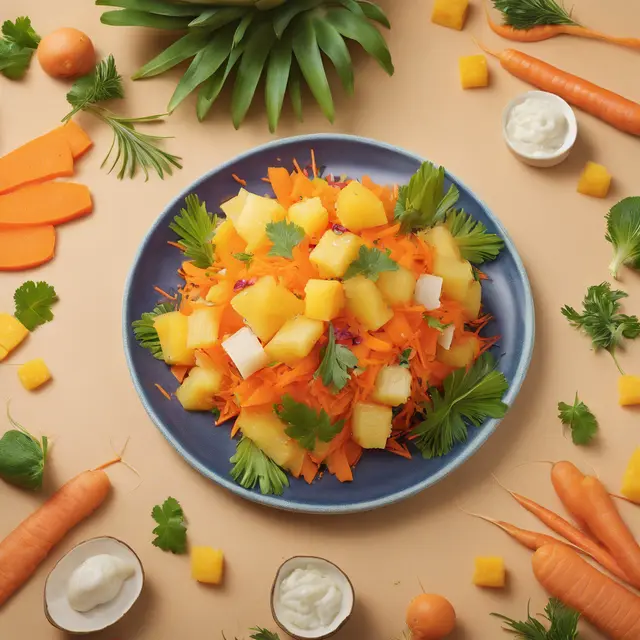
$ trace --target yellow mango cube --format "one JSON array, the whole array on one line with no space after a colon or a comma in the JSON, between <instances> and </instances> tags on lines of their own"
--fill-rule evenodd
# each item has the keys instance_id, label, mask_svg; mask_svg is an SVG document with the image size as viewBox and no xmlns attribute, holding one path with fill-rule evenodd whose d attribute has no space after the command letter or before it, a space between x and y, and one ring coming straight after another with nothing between
<instances>
[{"instance_id":1,"label":"yellow mango cube","mask_svg":"<svg viewBox=\"0 0 640 640\"><path fill-rule=\"evenodd\" d=\"M239 218L249 193L245 188L241 188L237 196L220 205L221 209L227 218L235 225L235 224Z\"/></svg>"},{"instance_id":2,"label":"yellow mango cube","mask_svg":"<svg viewBox=\"0 0 640 640\"><path fill-rule=\"evenodd\" d=\"M206 306L195 308L190 316L188 316L188 323L187 346L190 349L202 349L212 347L218 340L221 314L219 308Z\"/></svg>"},{"instance_id":3,"label":"yellow mango cube","mask_svg":"<svg viewBox=\"0 0 640 640\"><path fill-rule=\"evenodd\" d=\"M195 546L190 549L191 573L193 579L201 583L219 585L222 581L224 565L224 555L222 551L205 546Z\"/></svg>"},{"instance_id":4,"label":"yellow mango cube","mask_svg":"<svg viewBox=\"0 0 640 640\"><path fill-rule=\"evenodd\" d=\"M240 253L245 251L246 243L238 234L231 219L225 219L217 228L213 240L217 252L221 252L227 254Z\"/></svg>"},{"instance_id":5,"label":"yellow mango cube","mask_svg":"<svg viewBox=\"0 0 640 640\"><path fill-rule=\"evenodd\" d=\"M462 302L462 306L467 320L474 320L478 318L480 314L482 293L481 282L473 280L470 284L465 298Z\"/></svg>"},{"instance_id":6,"label":"yellow mango cube","mask_svg":"<svg viewBox=\"0 0 640 640\"><path fill-rule=\"evenodd\" d=\"M316 266L322 278L340 278L345 274L349 266L357 257L361 245L361 241L359 237L351 233L344 233L340 234L336 233L332 230L328 230L323 235L317 245L311 252L309 258L312 264Z\"/></svg>"},{"instance_id":7,"label":"yellow mango cube","mask_svg":"<svg viewBox=\"0 0 640 640\"><path fill-rule=\"evenodd\" d=\"M372 191L357 181L352 181L339 193L336 204L336 213L341 224L351 231L355 232L365 229L387 224L387 218L383 203Z\"/></svg>"},{"instance_id":8,"label":"yellow mango cube","mask_svg":"<svg viewBox=\"0 0 640 640\"><path fill-rule=\"evenodd\" d=\"M223 374L214 368L203 368L196 366L189 373L175 393L176 396L186 411L209 411L215 407L214 396L221 390L223 379Z\"/></svg>"},{"instance_id":9,"label":"yellow mango cube","mask_svg":"<svg viewBox=\"0 0 640 640\"><path fill-rule=\"evenodd\" d=\"M409 369L397 365L383 367L378 374L376 380L374 390L371 397L375 401L388 406L398 406L407 402L411 394L411 389L412 377Z\"/></svg>"},{"instance_id":10,"label":"yellow mango cube","mask_svg":"<svg viewBox=\"0 0 640 640\"><path fill-rule=\"evenodd\" d=\"M487 87L489 83L489 72L486 57L481 55L462 56L459 60L459 68L462 88L466 89Z\"/></svg>"},{"instance_id":11,"label":"yellow mango cube","mask_svg":"<svg viewBox=\"0 0 640 640\"><path fill-rule=\"evenodd\" d=\"M433 262L433 275L443 278L442 291L445 295L454 300L460 302L464 302L468 294L470 285L474 280L472 267L468 261L464 260L457 260L453 258L436 255Z\"/></svg>"},{"instance_id":12,"label":"yellow mango cube","mask_svg":"<svg viewBox=\"0 0 640 640\"><path fill-rule=\"evenodd\" d=\"M473 578L473 584L480 587L497 588L503 588L506 583L506 571L504 561L502 557L475 557L475 570Z\"/></svg>"},{"instance_id":13,"label":"yellow mango cube","mask_svg":"<svg viewBox=\"0 0 640 640\"><path fill-rule=\"evenodd\" d=\"M621 375L618 380L619 402L620 406L640 405L640 376L626 375Z\"/></svg>"},{"instance_id":14,"label":"yellow mango cube","mask_svg":"<svg viewBox=\"0 0 640 640\"><path fill-rule=\"evenodd\" d=\"M328 213L319 197L316 197L295 203L288 209L288 216L289 220L304 229L306 235L315 240L319 238L327 227L329 218Z\"/></svg>"},{"instance_id":15,"label":"yellow mango cube","mask_svg":"<svg viewBox=\"0 0 640 640\"><path fill-rule=\"evenodd\" d=\"M346 280L343 284L346 300L346 305L356 318L367 330L372 331L378 330L392 318L394 314L393 310L387 305L380 291L374 282L362 276L357 276Z\"/></svg>"},{"instance_id":16,"label":"yellow mango cube","mask_svg":"<svg viewBox=\"0 0 640 640\"><path fill-rule=\"evenodd\" d=\"M21 383L26 390L35 390L47 382L51 379L51 374L43 359L38 358L30 361L22 365L18 368L18 376Z\"/></svg>"},{"instance_id":17,"label":"yellow mango cube","mask_svg":"<svg viewBox=\"0 0 640 640\"><path fill-rule=\"evenodd\" d=\"M287 321L264 348L271 361L292 365L309 354L324 332L324 322L301 315Z\"/></svg>"},{"instance_id":18,"label":"yellow mango cube","mask_svg":"<svg viewBox=\"0 0 640 640\"><path fill-rule=\"evenodd\" d=\"M352 416L352 422L353 440L366 449L385 449L388 438L391 434L393 413L391 407L370 403L364 403L360 402L355 404Z\"/></svg>"},{"instance_id":19,"label":"yellow mango cube","mask_svg":"<svg viewBox=\"0 0 640 640\"><path fill-rule=\"evenodd\" d=\"M12 315L4 313L0 313L0 361L4 360L8 354L18 346L29 334L29 330L18 320Z\"/></svg>"},{"instance_id":20,"label":"yellow mango cube","mask_svg":"<svg viewBox=\"0 0 640 640\"><path fill-rule=\"evenodd\" d=\"M178 311L174 311L156 317L154 321L154 326L158 334L165 363L172 365L191 365L195 364L195 360L194 349L187 347L188 327L188 317Z\"/></svg>"},{"instance_id":21,"label":"yellow mango cube","mask_svg":"<svg viewBox=\"0 0 640 640\"><path fill-rule=\"evenodd\" d=\"M238 233L247 243L246 252L251 252L268 241L266 227L269 223L283 220L286 216L286 211L276 200L269 198L249 193L246 197L242 210L234 224Z\"/></svg>"},{"instance_id":22,"label":"yellow mango cube","mask_svg":"<svg viewBox=\"0 0 640 640\"><path fill-rule=\"evenodd\" d=\"M396 271L381 272L376 284L384 299L389 305L394 306L408 304L412 301L416 286L416 278L412 272L401 266Z\"/></svg>"},{"instance_id":23,"label":"yellow mango cube","mask_svg":"<svg viewBox=\"0 0 640 640\"><path fill-rule=\"evenodd\" d=\"M440 345L437 346L436 355L436 359L440 362L454 368L465 368L472 364L478 355L480 348L480 342L477 337L470 335L458 343L451 345L449 349L445 349Z\"/></svg>"},{"instance_id":24,"label":"yellow mango cube","mask_svg":"<svg viewBox=\"0 0 640 640\"><path fill-rule=\"evenodd\" d=\"M580 177L577 189L579 193L599 198L605 198L608 194L610 188L612 177L604 166L593 162L588 161Z\"/></svg>"},{"instance_id":25,"label":"yellow mango cube","mask_svg":"<svg viewBox=\"0 0 640 640\"><path fill-rule=\"evenodd\" d=\"M427 244L433 248L438 256L460 260L461 256L458 245L454 237L448 227L444 225L438 225L426 231L419 232L418 234Z\"/></svg>"},{"instance_id":26,"label":"yellow mango cube","mask_svg":"<svg viewBox=\"0 0 640 640\"><path fill-rule=\"evenodd\" d=\"M634 452L625 471L621 492L622 495L636 504L640 504L640 448L637 448Z\"/></svg>"},{"instance_id":27,"label":"yellow mango cube","mask_svg":"<svg viewBox=\"0 0 640 640\"><path fill-rule=\"evenodd\" d=\"M432 22L438 25L458 30L462 30L464 26L468 12L469 0L435 0L431 18Z\"/></svg>"},{"instance_id":28,"label":"yellow mango cube","mask_svg":"<svg viewBox=\"0 0 640 640\"><path fill-rule=\"evenodd\" d=\"M333 280L324 280L310 279L305 287L305 314L308 318L329 322L338 316L344 307L345 302L345 298L343 286L341 282Z\"/></svg>"}]
</instances>

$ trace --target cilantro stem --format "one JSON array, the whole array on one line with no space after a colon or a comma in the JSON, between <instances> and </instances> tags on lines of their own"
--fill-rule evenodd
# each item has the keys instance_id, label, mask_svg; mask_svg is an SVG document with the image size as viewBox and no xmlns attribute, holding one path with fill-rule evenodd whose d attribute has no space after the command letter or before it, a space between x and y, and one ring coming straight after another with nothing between
<instances>
[{"instance_id":1,"label":"cilantro stem","mask_svg":"<svg viewBox=\"0 0 640 640\"><path fill-rule=\"evenodd\" d=\"M614 350L608 350L611 355L613 359L615 364L619 371L621 375L625 375L624 371L620 365Z\"/></svg>"}]
</instances>

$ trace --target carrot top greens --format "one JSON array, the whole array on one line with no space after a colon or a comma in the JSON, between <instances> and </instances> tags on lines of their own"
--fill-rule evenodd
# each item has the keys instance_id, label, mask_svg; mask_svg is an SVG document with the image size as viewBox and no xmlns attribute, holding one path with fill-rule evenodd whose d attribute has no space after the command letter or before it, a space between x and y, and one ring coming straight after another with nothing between
<instances>
[{"instance_id":1,"label":"carrot top greens","mask_svg":"<svg viewBox=\"0 0 640 640\"><path fill-rule=\"evenodd\" d=\"M135 338L141 346L149 351L157 360L163 360L164 357L159 337L154 325L155 317L175 310L175 306L170 303L163 303L158 305L150 312L143 313L140 319L133 322L132 326Z\"/></svg>"},{"instance_id":2,"label":"carrot top greens","mask_svg":"<svg viewBox=\"0 0 640 640\"><path fill-rule=\"evenodd\" d=\"M182 209L169 225L170 229L178 235L180 244L184 247L185 256L193 260L193 264L199 268L205 268L211 266L214 261L214 246L212 242L217 223L217 217L207 212L206 203L201 201L196 194L190 194L185 199L186 208Z\"/></svg>"},{"instance_id":3,"label":"carrot top greens","mask_svg":"<svg viewBox=\"0 0 640 640\"><path fill-rule=\"evenodd\" d=\"M571 13L555 0L493 0L494 6L503 14L506 24L517 29L529 29L536 26L545 25L578 25L572 18Z\"/></svg>"},{"instance_id":4,"label":"carrot top greens","mask_svg":"<svg viewBox=\"0 0 640 640\"><path fill-rule=\"evenodd\" d=\"M541 617L551 624L547 628L527 611L527 621L516 621L500 614L494 613L490 614L505 621L504 629L525 640L576 640L579 636L578 629L579 613L567 607L555 598L551 598L545 608L545 612Z\"/></svg>"}]
</instances>

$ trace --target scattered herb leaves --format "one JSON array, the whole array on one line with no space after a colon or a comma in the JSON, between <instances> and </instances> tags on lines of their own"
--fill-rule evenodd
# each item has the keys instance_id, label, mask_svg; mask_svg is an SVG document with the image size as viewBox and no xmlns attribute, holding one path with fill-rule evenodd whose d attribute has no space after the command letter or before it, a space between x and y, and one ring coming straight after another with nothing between
<instances>
[{"instance_id":1,"label":"scattered herb leaves","mask_svg":"<svg viewBox=\"0 0 640 640\"><path fill-rule=\"evenodd\" d=\"M314 378L320 377L325 387L331 388L336 392L344 388L350 379L350 374L348 370L357 366L358 361L356 356L345 346L336 343L335 332L332 323L329 324L328 341L322 352L322 360L319 367L314 374Z\"/></svg>"},{"instance_id":2,"label":"scattered herb leaves","mask_svg":"<svg viewBox=\"0 0 640 640\"><path fill-rule=\"evenodd\" d=\"M286 258L293 259L293 249L305 238L305 232L303 228L294 223L284 220L276 222L271 222L266 225L266 235L273 244L268 255Z\"/></svg>"},{"instance_id":3,"label":"scattered herb leaves","mask_svg":"<svg viewBox=\"0 0 640 640\"><path fill-rule=\"evenodd\" d=\"M36 283L32 281L27 281L20 286L14 293L15 310L15 316L29 331L33 331L37 327L52 320L54 316L51 310L52 305L58 300L54 287L43 281Z\"/></svg>"},{"instance_id":4,"label":"scattered herb leaves","mask_svg":"<svg viewBox=\"0 0 640 640\"><path fill-rule=\"evenodd\" d=\"M162 505L155 505L152 511L152 516L158 526L153 530L153 534L157 536L151 543L164 551L169 551L175 554L182 554L186 553L186 537L187 529L183 510L176 498L168 497Z\"/></svg>"},{"instance_id":5,"label":"scattered herb leaves","mask_svg":"<svg viewBox=\"0 0 640 640\"><path fill-rule=\"evenodd\" d=\"M283 469L264 453L247 437L244 437L238 442L236 452L229 461L234 465L230 473L233 479L244 488L253 490L258 484L262 495L282 495L284 488L290 485L286 474Z\"/></svg>"},{"instance_id":6,"label":"scattered herb leaves","mask_svg":"<svg viewBox=\"0 0 640 640\"><path fill-rule=\"evenodd\" d=\"M206 203L201 201L196 194L191 194L185 197L185 206L169 225L170 229L178 235L180 244L184 247L185 256L191 259L197 268L207 268L213 265L214 259L214 246L212 242L217 224L217 217L207 212Z\"/></svg>"},{"instance_id":7,"label":"scattered herb leaves","mask_svg":"<svg viewBox=\"0 0 640 640\"><path fill-rule=\"evenodd\" d=\"M170 303L163 303L158 305L150 312L143 313L140 319L133 322L132 325L134 335L140 346L150 351L154 358L162 361L164 358L159 337L154 325L154 322L157 317L175 310L174 306Z\"/></svg>"},{"instance_id":8,"label":"scattered herb leaves","mask_svg":"<svg viewBox=\"0 0 640 640\"><path fill-rule=\"evenodd\" d=\"M548 629L527 611L527 621L516 621L500 614L492 613L492 615L502 620L505 624L504 629L525 640L575 640L579 637L578 630L579 613L567 607L555 598L551 598L545 608L545 613L542 617L551 624Z\"/></svg>"},{"instance_id":9,"label":"scattered herb leaves","mask_svg":"<svg viewBox=\"0 0 640 640\"><path fill-rule=\"evenodd\" d=\"M450 210L446 217L446 224L454 238L459 249L462 257L472 263L477 264L496 259L504 246L504 242L498 235L488 232L484 224L462 210Z\"/></svg>"},{"instance_id":10,"label":"scattered herb leaves","mask_svg":"<svg viewBox=\"0 0 640 640\"><path fill-rule=\"evenodd\" d=\"M30 18L26 17L17 17L14 23L7 19L2 25L2 37L0 41L0 72L8 78L14 80L20 79L25 75L33 55L40 41L40 36L32 29Z\"/></svg>"},{"instance_id":11,"label":"scattered herb leaves","mask_svg":"<svg viewBox=\"0 0 640 640\"><path fill-rule=\"evenodd\" d=\"M360 247L358 257L349 266L344 276L344 280L359 276L363 276L375 282L378 280L380 273L396 271L400 268L397 263L389 257L389 252L383 252L374 247L370 248L363 245Z\"/></svg>"},{"instance_id":12,"label":"scattered herb leaves","mask_svg":"<svg viewBox=\"0 0 640 640\"><path fill-rule=\"evenodd\" d=\"M585 403L579 400L577 392L574 401L572 405L562 402L558 403L559 418L564 426L568 426L571 432L573 443L577 445L587 445L592 441L598 430L598 423L596 418Z\"/></svg>"},{"instance_id":13,"label":"scattered herb leaves","mask_svg":"<svg viewBox=\"0 0 640 640\"><path fill-rule=\"evenodd\" d=\"M617 279L619 268L623 265L636 269L640 269L640 196L625 198L612 207L606 217L607 227L606 240L612 244L614 251L614 256L609 267L611 274Z\"/></svg>"}]
</instances>

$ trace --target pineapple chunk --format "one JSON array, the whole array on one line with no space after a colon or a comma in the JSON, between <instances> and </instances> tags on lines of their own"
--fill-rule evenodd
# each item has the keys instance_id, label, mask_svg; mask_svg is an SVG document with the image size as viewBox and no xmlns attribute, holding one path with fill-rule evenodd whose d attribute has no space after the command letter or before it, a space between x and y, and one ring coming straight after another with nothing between
<instances>
[{"instance_id":1,"label":"pineapple chunk","mask_svg":"<svg viewBox=\"0 0 640 640\"><path fill-rule=\"evenodd\" d=\"M218 305L222 304L228 301L233 294L233 285L229 282L220 282L210 288L206 296L206 301Z\"/></svg>"},{"instance_id":2,"label":"pineapple chunk","mask_svg":"<svg viewBox=\"0 0 640 640\"><path fill-rule=\"evenodd\" d=\"M431 18L432 22L438 25L458 30L462 30L464 26L468 12L469 0L435 0Z\"/></svg>"},{"instance_id":3,"label":"pineapple chunk","mask_svg":"<svg viewBox=\"0 0 640 640\"><path fill-rule=\"evenodd\" d=\"M194 349L187 347L188 325L188 317L178 311L174 311L158 316L154 322L154 326L158 334L165 363L172 365L185 365L189 366L195 363Z\"/></svg>"},{"instance_id":4,"label":"pineapple chunk","mask_svg":"<svg viewBox=\"0 0 640 640\"><path fill-rule=\"evenodd\" d=\"M621 375L618 380L619 402L620 406L640 405L640 377L631 375Z\"/></svg>"},{"instance_id":5,"label":"pineapple chunk","mask_svg":"<svg viewBox=\"0 0 640 640\"><path fill-rule=\"evenodd\" d=\"M444 257L460 260L461 256L457 242L447 226L443 225L438 225L425 232L419 232L419 236L430 246L434 248L437 255Z\"/></svg>"},{"instance_id":6,"label":"pineapple chunk","mask_svg":"<svg viewBox=\"0 0 640 640\"><path fill-rule=\"evenodd\" d=\"M30 331L18 320L14 316L4 313L0 313L0 362L24 340Z\"/></svg>"},{"instance_id":7,"label":"pineapple chunk","mask_svg":"<svg viewBox=\"0 0 640 640\"><path fill-rule=\"evenodd\" d=\"M612 177L604 166L593 162L588 161L580 177L577 189L579 193L599 198L605 198L608 194L610 187Z\"/></svg>"},{"instance_id":8,"label":"pineapple chunk","mask_svg":"<svg viewBox=\"0 0 640 640\"><path fill-rule=\"evenodd\" d=\"M500 557L475 557L475 570L473 580L473 584L480 587L499 588L503 588L506 583L506 573L504 559Z\"/></svg>"},{"instance_id":9,"label":"pineapple chunk","mask_svg":"<svg viewBox=\"0 0 640 640\"><path fill-rule=\"evenodd\" d=\"M324 332L324 322L303 316L298 316L287 321L265 347L265 351L272 361L284 363L290 365L307 356L311 351Z\"/></svg>"},{"instance_id":10,"label":"pineapple chunk","mask_svg":"<svg viewBox=\"0 0 640 640\"><path fill-rule=\"evenodd\" d=\"M246 252L251 252L268 241L266 230L267 224L283 220L286 216L286 211L276 200L249 193L246 197L245 203L239 216L234 224L238 233L247 243Z\"/></svg>"},{"instance_id":11,"label":"pineapple chunk","mask_svg":"<svg viewBox=\"0 0 640 640\"><path fill-rule=\"evenodd\" d=\"M640 448L637 448L633 454L626 469L623 479L623 483L621 491L622 495L636 504L640 504Z\"/></svg>"},{"instance_id":12,"label":"pineapple chunk","mask_svg":"<svg viewBox=\"0 0 640 640\"><path fill-rule=\"evenodd\" d=\"M217 228L213 240L216 250L227 254L240 253L244 251L246 247L246 243L238 234L230 218L222 222Z\"/></svg>"},{"instance_id":13,"label":"pineapple chunk","mask_svg":"<svg viewBox=\"0 0 640 640\"><path fill-rule=\"evenodd\" d=\"M470 285L466 296L462 303L463 309L467 320L476 320L480 314L482 291L480 282L473 280Z\"/></svg>"},{"instance_id":14,"label":"pineapple chunk","mask_svg":"<svg viewBox=\"0 0 640 640\"><path fill-rule=\"evenodd\" d=\"M355 235L351 233L336 234L333 230L328 230L323 235L317 245L310 254L309 258L312 264L317 267L321 277L326 278L339 278L343 276L351 263L357 258L361 243L360 239Z\"/></svg>"},{"instance_id":15,"label":"pineapple chunk","mask_svg":"<svg viewBox=\"0 0 640 640\"><path fill-rule=\"evenodd\" d=\"M190 372L178 389L176 390L175 395L185 410L190 411L209 411L215 407L214 397L221 389L223 378L223 374L218 370L211 368L206 369L196 366Z\"/></svg>"},{"instance_id":16,"label":"pineapple chunk","mask_svg":"<svg viewBox=\"0 0 640 640\"><path fill-rule=\"evenodd\" d=\"M188 318L187 347L191 349L208 348L212 346L217 342L219 337L220 317L221 316L219 308L213 307L206 306L196 308Z\"/></svg>"},{"instance_id":17,"label":"pineapple chunk","mask_svg":"<svg viewBox=\"0 0 640 640\"><path fill-rule=\"evenodd\" d=\"M354 232L373 227L384 225L388 222L382 201L369 189L357 181L352 181L339 193L336 204L336 214L342 225Z\"/></svg>"},{"instance_id":18,"label":"pineapple chunk","mask_svg":"<svg viewBox=\"0 0 640 640\"><path fill-rule=\"evenodd\" d=\"M22 365L18 368L18 376L21 383L26 390L35 390L51 379L51 374L43 359L38 358L30 361Z\"/></svg>"},{"instance_id":19,"label":"pineapple chunk","mask_svg":"<svg viewBox=\"0 0 640 640\"><path fill-rule=\"evenodd\" d=\"M428 310L438 309L441 304L440 299L443 286L443 278L429 274L423 274L418 279L415 290L415 301L419 304L423 306Z\"/></svg>"},{"instance_id":20,"label":"pineapple chunk","mask_svg":"<svg viewBox=\"0 0 640 640\"><path fill-rule=\"evenodd\" d=\"M243 378L246 379L259 370L263 368L269 363L269 359L267 355L255 334L248 327L244 327L222 342L222 346L224 350L231 359Z\"/></svg>"},{"instance_id":21,"label":"pineapple chunk","mask_svg":"<svg viewBox=\"0 0 640 640\"><path fill-rule=\"evenodd\" d=\"M462 341L452 346L447 350L438 344L436 355L437 360L446 365L456 368L465 368L472 364L480 350L480 344L479 340L476 336L472 335L467 337Z\"/></svg>"},{"instance_id":22,"label":"pineapple chunk","mask_svg":"<svg viewBox=\"0 0 640 640\"><path fill-rule=\"evenodd\" d=\"M391 433L393 416L391 407L368 403L356 403L353 410L352 422L353 440L366 449L385 449L387 441Z\"/></svg>"},{"instance_id":23,"label":"pineapple chunk","mask_svg":"<svg viewBox=\"0 0 640 640\"><path fill-rule=\"evenodd\" d=\"M478 55L464 56L459 59L459 66L462 88L466 89L487 87L489 83L489 72L486 57L480 54Z\"/></svg>"},{"instance_id":24,"label":"pineapple chunk","mask_svg":"<svg viewBox=\"0 0 640 640\"><path fill-rule=\"evenodd\" d=\"M443 293L452 299L459 302L463 302L467 297L470 285L474 280L472 267L468 261L455 260L455 259L436 255L434 259L433 270L434 275L442 277L443 281Z\"/></svg>"},{"instance_id":25,"label":"pineapple chunk","mask_svg":"<svg viewBox=\"0 0 640 640\"><path fill-rule=\"evenodd\" d=\"M193 579L201 583L218 585L222 582L224 563L223 551L204 546L195 546L190 549L191 573Z\"/></svg>"},{"instance_id":26,"label":"pineapple chunk","mask_svg":"<svg viewBox=\"0 0 640 640\"><path fill-rule=\"evenodd\" d=\"M376 284L386 302L392 306L406 304L410 303L413 297L416 286L416 279L412 272L400 265L397 271L381 272Z\"/></svg>"},{"instance_id":27,"label":"pineapple chunk","mask_svg":"<svg viewBox=\"0 0 640 640\"><path fill-rule=\"evenodd\" d=\"M288 215L289 220L304 229L306 235L315 240L317 240L328 225L329 216L319 197L316 197L295 203L289 208Z\"/></svg>"},{"instance_id":28,"label":"pineapple chunk","mask_svg":"<svg viewBox=\"0 0 640 640\"><path fill-rule=\"evenodd\" d=\"M249 192L245 189L241 188L237 196L220 205L221 209L227 218L232 222L234 226L239 218L248 196Z\"/></svg>"},{"instance_id":29,"label":"pineapple chunk","mask_svg":"<svg viewBox=\"0 0 640 640\"><path fill-rule=\"evenodd\" d=\"M305 287L305 315L309 318L325 321L330 321L339 315L343 308L345 303L345 299L343 286L341 282L332 280L322 280L310 279Z\"/></svg>"},{"instance_id":30,"label":"pineapple chunk","mask_svg":"<svg viewBox=\"0 0 640 640\"><path fill-rule=\"evenodd\" d=\"M343 284L347 307L354 315L358 321L362 323L367 330L374 331L379 329L393 317L394 313L391 308L387 306L380 291L372 280L361 276L357 276L346 280Z\"/></svg>"},{"instance_id":31,"label":"pineapple chunk","mask_svg":"<svg viewBox=\"0 0 640 640\"><path fill-rule=\"evenodd\" d=\"M390 406L396 406L406 403L411 394L411 389L412 377L410 372L407 368L396 365L392 366L387 366L381 369L376 379L375 386L372 396L373 400L382 404Z\"/></svg>"}]
</instances>

